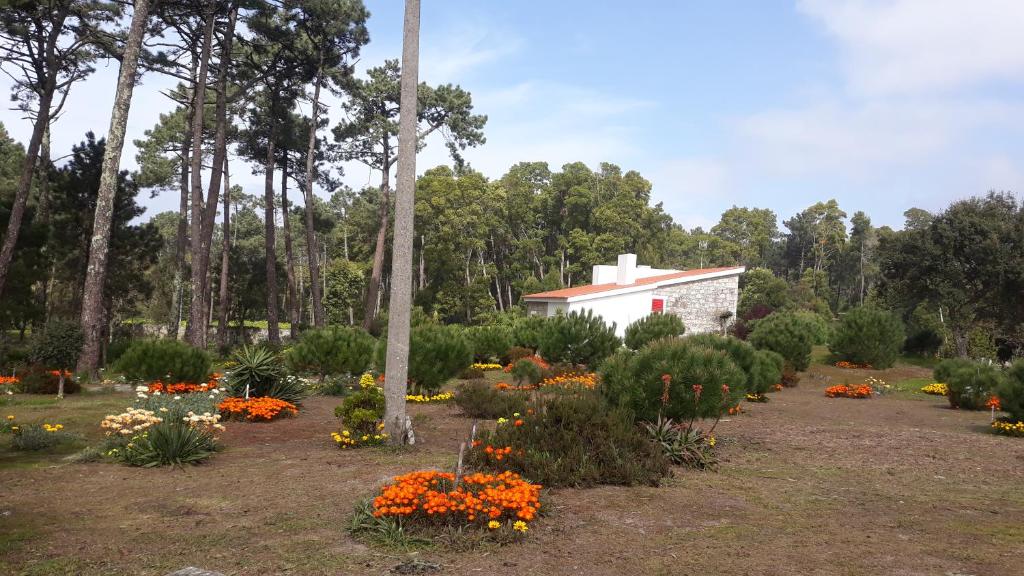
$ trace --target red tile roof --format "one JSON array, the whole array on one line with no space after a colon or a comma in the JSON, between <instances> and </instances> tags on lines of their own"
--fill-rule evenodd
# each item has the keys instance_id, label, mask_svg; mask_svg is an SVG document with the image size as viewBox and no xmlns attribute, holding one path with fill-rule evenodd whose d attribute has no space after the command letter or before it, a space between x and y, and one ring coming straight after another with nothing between
<instances>
[{"instance_id":1,"label":"red tile roof","mask_svg":"<svg viewBox=\"0 0 1024 576\"><path fill-rule=\"evenodd\" d=\"M621 285L613 283L580 286L526 295L525 299L563 299L640 286L678 279L732 270L739 270L743 267L736 266L732 267L725 267L689 270L638 279L634 284Z\"/></svg>"}]
</instances>

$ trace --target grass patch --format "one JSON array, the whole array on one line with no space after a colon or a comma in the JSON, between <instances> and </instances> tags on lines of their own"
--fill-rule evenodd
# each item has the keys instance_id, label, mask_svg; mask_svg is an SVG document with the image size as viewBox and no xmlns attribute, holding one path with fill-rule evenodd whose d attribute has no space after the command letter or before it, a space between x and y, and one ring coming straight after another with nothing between
<instances>
[{"instance_id":1,"label":"grass patch","mask_svg":"<svg viewBox=\"0 0 1024 576\"><path fill-rule=\"evenodd\" d=\"M896 362L924 368L932 369L942 360L941 358L912 355L901 355Z\"/></svg>"}]
</instances>

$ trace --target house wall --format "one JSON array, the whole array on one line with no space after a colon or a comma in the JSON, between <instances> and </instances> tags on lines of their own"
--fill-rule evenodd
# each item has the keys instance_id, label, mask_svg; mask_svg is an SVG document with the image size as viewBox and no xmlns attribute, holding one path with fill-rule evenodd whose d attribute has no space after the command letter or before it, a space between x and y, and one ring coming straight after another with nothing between
<instances>
[{"instance_id":1,"label":"house wall","mask_svg":"<svg viewBox=\"0 0 1024 576\"><path fill-rule=\"evenodd\" d=\"M678 284L657 289L654 294L653 298L664 298L664 312L676 314L682 319L686 327L686 334L692 334L710 332L719 332L721 328L720 314L725 311L732 312L731 323L735 317L738 300L738 275L723 277Z\"/></svg>"},{"instance_id":2,"label":"house wall","mask_svg":"<svg viewBox=\"0 0 1024 576\"><path fill-rule=\"evenodd\" d=\"M626 327L633 322L650 314L652 295L651 290L633 293L609 296L601 298L597 298L579 302L573 302L569 304L568 311L581 311L589 309L595 314L601 316L607 324L615 323L617 336L624 336Z\"/></svg>"}]
</instances>

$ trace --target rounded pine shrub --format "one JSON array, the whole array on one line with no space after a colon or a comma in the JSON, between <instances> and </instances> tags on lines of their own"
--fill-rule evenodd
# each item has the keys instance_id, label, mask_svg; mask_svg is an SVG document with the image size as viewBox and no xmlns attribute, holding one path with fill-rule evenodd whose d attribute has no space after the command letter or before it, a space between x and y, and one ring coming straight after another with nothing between
<instances>
[{"instance_id":1,"label":"rounded pine shrub","mask_svg":"<svg viewBox=\"0 0 1024 576\"><path fill-rule=\"evenodd\" d=\"M791 313L799 320L804 322L811 335L813 345L824 345L828 343L831 337L832 330L828 319L820 313L809 310L796 310Z\"/></svg>"},{"instance_id":2,"label":"rounded pine shrub","mask_svg":"<svg viewBox=\"0 0 1024 576\"><path fill-rule=\"evenodd\" d=\"M121 356L115 366L115 370L121 372L130 380L184 382L201 383L206 381L210 371L210 358L206 353L177 340L156 339L135 341Z\"/></svg>"},{"instance_id":3,"label":"rounded pine shrub","mask_svg":"<svg viewBox=\"0 0 1024 576\"><path fill-rule=\"evenodd\" d=\"M351 375L363 373L372 363L376 340L362 329L353 327L332 326L327 328L306 331L302 336L300 341L286 353L286 362L293 371L316 373L322 380L325 376L347 374Z\"/></svg>"},{"instance_id":4,"label":"rounded pine shrub","mask_svg":"<svg viewBox=\"0 0 1024 576\"><path fill-rule=\"evenodd\" d=\"M491 326L477 326L466 329L465 335L473 351L474 361L484 363L504 360L513 344L512 330L504 326L493 325Z\"/></svg>"},{"instance_id":5,"label":"rounded pine shrub","mask_svg":"<svg viewBox=\"0 0 1024 576\"><path fill-rule=\"evenodd\" d=\"M654 421L659 415L681 421L696 418L717 418L744 399L748 377L726 352L700 345L688 339L669 339L654 342L636 352L621 351L607 360L600 370L600 390L611 404L630 408L639 420Z\"/></svg>"},{"instance_id":6,"label":"rounded pine shrub","mask_svg":"<svg viewBox=\"0 0 1024 576\"><path fill-rule=\"evenodd\" d=\"M781 355L789 367L797 371L802 371L808 369L813 343L813 335L806 322L793 313L783 312L776 312L758 321L749 337L748 341L757 348L773 351Z\"/></svg>"},{"instance_id":7,"label":"rounded pine shrub","mask_svg":"<svg viewBox=\"0 0 1024 576\"><path fill-rule=\"evenodd\" d=\"M830 349L839 359L857 364L867 364L877 369L883 369L891 367L902 349L905 338L905 329L902 322L891 312L872 307L864 306L851 310L842 317L831 339Z\"/></svg>"},{"instance_id":8,"label":"rounded pine shrub","mask_svg":"<svg viewBox=\"0 0 1024 576\"><path fill-rule=\"evenodd\" d=\"M513 364L509 374L515 378L519 385L537 385L543 378L543 373L541 367L534 361L528 358L524 358L517 361Z\"/></svg>"},{"instance_id":9,"label":"rounded pine shrub","mask_svg":"<svg viewBox=\"0 0 1024 576\"><path fill-rule=\"evenodd\" d=\"M538 348L541 340L541 332L547 321L546 317L538 315L531 315L516 319L513 325L511 334L513 346L535 350Z\"/></svg>"},{"instance_id":10,"label":"rounded pine shrub","mask_svg":"<svg viewBox=\"0 0 1024 576\"><path fill-rule=\"evenodd\" d=\"M408 378L416 393L425 394L434 394L447 381L455 377L472 364L473 358L472 350L459 327L428 324L413 327L410 336ZM386 369L386 337L382 337L377 350L377 369L382 372Z\"/></svg>"},{"instance_id":11,"label":"rounded pine shrub","mask_svg":"<svg viewBox=\"0 0 1024 576\"><path fill-rule=\"evenodd\" d=\"M1008 413L1013 421L1024 421L1024 360L1019 359L1012 364L1003 381L997 389L996 394L1000 400L1002 410Z\"/></svg>"},{"instance_id":12,"label":"rounded pine shrub","mask_svg":"<svg viewBox=\"0 0 1024 576\"><path fill-rule=\"evenodd\" d=\"M948 399L952 408L957 408L969 410L977 410L984 409L990 397L1004 385L1005 377L1000 368L996 365L986 362L966 362L960 359L943 361L935 370L937 380L941 375L948 387Z\"/></svg>"},{"instance_id":13,"label":"rounded pine shrub","mask_svg":"<svg viewBox=\"0 0 1024 576\"><path fill-rule=\"evenodd\" d=\"M963 368L968 368L974 366L975 362L965 358L952 358L941 361L936 367L933 372L933 377L936 382L948 384L953 374Z\"/></svg>"},{"instance_id":14,"label":"rounded pine shrub","mask_svg":"<svg viewBox=\"0 0 1024 576\"><path fill-rule=\"evenodd\" d=\"M624 343L630 349L637 350L650 342L668 337L677 337L683 335L685 328L683 321L675 314L654 313L632 323L626 329Z\"/></svg>"},{"instance_id":15,"label":"rounded pine shrub","mask_svg":"<svg viewBox=\"0 0 1024 576\"><path fill-rule=\"evenodd\" d=\"M767 350L756 350L751 368L748 373L747 393L752 394L762 395L771 391L775 385L781 383L784 365L784 359L778 353Z\"/></svg>"},{"instance_id":16,"label":"rounded pine shrub","mask_svg":"<svg viewBox=\"0 0 1024 576\"><path fill-rule=\"evenodd\" d=\"M538 351L541 357L550 362L595 367L621 347L621 341L615 333L615 324L607 325L601 316L593 314L589 309L583 312L575 311L548 318L542 326Z\"/></svg>"}]
</instances>

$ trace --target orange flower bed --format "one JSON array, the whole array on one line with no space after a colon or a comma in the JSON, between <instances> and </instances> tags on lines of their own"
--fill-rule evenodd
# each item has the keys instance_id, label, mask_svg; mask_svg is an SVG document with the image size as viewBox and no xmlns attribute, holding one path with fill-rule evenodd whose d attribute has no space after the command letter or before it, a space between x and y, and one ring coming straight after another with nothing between
<instances>
[{"instance_id":1,"label":"orange flower bed","mask_svg":"<svg viewBox=\"0 0 1024 576\"><path fill-rule=\"evenodd\" d=\"M597 384L597 375L594 373L581 373L571 372L562 375L546 378L539 383L541 387L583 388L588 389L594 389Z\"/></svg>"},{"instance_id":2,"label":"orange flower bed","mask_svg":"<svg viewBox=\"0 0 1024 576\"><path fill-rule=\"evenodd\" d=\"M212 379L204 384L199 384L183 382L173 383L164 383L160 381L154 381L148 385L148 393L157 392L175 394L210 391L218 387L218 382Z\"/></svg>"},{"instance_id":3,"label":"orange flower bed","mask_svg":"<svg viewBox=\"0 0 1024 576\"><path fill-rule=\"evenodd\" d=\"M869 364L860 364L854 363L847 361L840 361L835 363L835 366L839 368L850 369L872 369L872 366Z\"/></svg>"},{"instance_id":4,"label":"orange flower bed","mask_svg":"<svg viewBox=\"0 0 1024 576\"><path fill-rule=\"evenodd\" d=\"M253 397L248 399L233 397L224 399L218 406L218 410L229 418L233 417L244 418L251 421L269 421L281 416L289 416L297 414L298 409L294 404L271 397Z\"/></svg>"},{"instance_id":5,"label":"orange flower bed","mask_svg":"<svg viewBox=\"0 0 1024 576\"><path fill-rule=\"evenodd\" d=\"M21 380L16 376L0 376L0 385L11 385L18 384Z\"/></svg>"},{"instance_id":6,"label":"orange flower bed","mask_svg":"<svg viewBox=\"0 0 1024 576\"><path fill-rule=\"evenodd\" d=\"M866 385L848 386L850 385L838 385L827 388L825 392L826 396L834 398L840 397L860 399L869 398L872 394L873 390L870 386Z\"/></svg>"},{"instance_id":7,"label":"orange flower bed","mask_svg":"<svg viewBox=\"0 0 1024 576\"><path fill-rule=\"evenodd\" d=\"M495 386L498 390L505 391L529 391L538 389L540 387L537 385L515 385L509 384L505 382L498 382Z\"/></svg>"},{"instance_id":8,"label":"orange flower bed","mask_svg":"<svg viewBox=\"0 0 1024 576\"><path fill-rule=\"evenodd\" d=\"M512 520L527 522L535 518L540 509L540 485L527 482L518 475L508 471L497 474L474 473L463 477L459 486L454 488L454 474L435 471L418 471L396 477L381 489L380 495L373 500L373 516L378 517L390 517L429 521L450 524L487 523L491 521Z\"/></svg>"},{"instance_id":9,"label":"orange flower bed","mask_svg":"<svg viewBox=\"0 0 1024 576\"><path fill-rule=\"evenodd\" d=\"M550 365L539 356L537 355L532 355L520 359L519 361L526 360L532 362L538 366L542 370L546 370L550 368ZM514 363L510 363L502 370L506 373L511 373Z\"/></svg>"},{"instance_id":10,"label":"orange flower bed","mask_svg":"<svg viewBox=\"0 0 1024 576\"><path fill-rule=\"evenodd\" d=\"M493 460L498 463L511 454L513 450L511 446L501 447L495 447L489 444L481 448L479 447L483 444L478 440L474 440L471 447L475 449L480 448L485 455L485 459L489 461ZM517 422L522 422L521 420L517 420Z\"/></svg>"}]
</instances>

